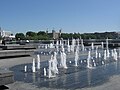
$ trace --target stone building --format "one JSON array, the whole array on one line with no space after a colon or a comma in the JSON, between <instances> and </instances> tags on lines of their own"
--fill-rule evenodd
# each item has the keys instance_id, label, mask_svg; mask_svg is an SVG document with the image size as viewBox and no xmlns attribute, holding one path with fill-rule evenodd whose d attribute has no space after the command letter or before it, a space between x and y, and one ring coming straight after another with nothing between
<instances>
[{"instance_id":1,"label":"stone building","mask_svg":"<svg viewBox=\"0 0 120 90\"><path fill-rule=\"evenodd\" d=\"M15 36L13 36L11 31L6 31L1 29L1 26L0 28L0 37L5 38L15 38Z\"/></svg>"},{"instance_id":2,"label":"stone building","mask_svg":"<svg viewBox=\"0 0 120 90\"><path fill-rule=\"evenodd\" d=\"M53 38L54 39L60 39L61 37L61 30L60 28L59 32L57 32L54 30L52 30Z\"/></svg>"}]
</instances>

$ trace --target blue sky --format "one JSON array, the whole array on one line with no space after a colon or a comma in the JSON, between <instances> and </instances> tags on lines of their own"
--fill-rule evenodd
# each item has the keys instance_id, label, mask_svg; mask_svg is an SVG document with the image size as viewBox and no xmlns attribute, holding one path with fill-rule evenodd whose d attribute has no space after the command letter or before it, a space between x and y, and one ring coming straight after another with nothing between
<instances>
[{"instance_id":1,"label":"blue sky","mask_svg":"<svg viewBox=\"0 0 120 90\"><path fill-rule=\"evenodd\" d=\"M4 29L10 31L11 31L14 33L21 32L26 33L26 32L31 30L32 31L37 32L41 30L45 30L48 28L49 33L53 28L57 31L62 28L62 31L65 32L80 32L78 33L100 32L119 31L120 29L120 0L0 0L0 26Z\"/></svg>"}]
</instances>

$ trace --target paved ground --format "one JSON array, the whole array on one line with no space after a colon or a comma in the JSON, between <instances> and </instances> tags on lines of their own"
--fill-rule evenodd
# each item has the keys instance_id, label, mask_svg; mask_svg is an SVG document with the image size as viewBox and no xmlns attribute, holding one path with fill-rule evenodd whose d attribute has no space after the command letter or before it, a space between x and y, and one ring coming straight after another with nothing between
<instances>
[{"instance_id":1,"label":"paved ground","mask_svg":"<svg viewBox=\"0 0 120 90\"><path fill-rule=\"evenodd\" d=\"M85 88L80 89L83 90L120 90L120 75L116 75L112 77L110 77L109 81L101 85L93 87ZM8 68L10 67L21 64L27 63L31 63L32 61L32 57L22 57L18 58L14 58L4 59L0 59L0 69L6 68L10 69ZM51 88L37 88L37 86L33 85L30 83L26 83L15 81L14 83L7 85L9 88L8 90L54 90ZM48 57L44 57L42 58L48 59L49 55ZM60 90L64 90L62 89L57 89ZM78 88L77 90L79 90Z\"/></svg>"}]
</instances>

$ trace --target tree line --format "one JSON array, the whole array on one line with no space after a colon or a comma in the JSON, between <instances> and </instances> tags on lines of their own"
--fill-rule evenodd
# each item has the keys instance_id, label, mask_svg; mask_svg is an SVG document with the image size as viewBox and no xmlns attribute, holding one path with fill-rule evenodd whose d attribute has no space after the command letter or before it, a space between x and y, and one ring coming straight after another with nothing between
<instances>
[{"instance_id":1,"label":"tree line","mask_svg":"<svg viewBox=\"0 0 120 90\"><path fill-rule=\"evenodd\" d=\"M75 38L75 39L79 38L86 39L104 39L108 38L111 39L115 39L120 38L117 32L106 32L100 33L96 32L94 33L82 33L84 34L76 33L61 33L61 37L60 35L59 39L63 38L64 39L68 39L69 38L70 39ZM52 40L53 38L53 33L48 33L48 31L44 32L46 31L32 32L34 31L28 31L26 34L22 33L16 33L15 37L17 41L18 40Z\"/></svg>"},{"instance_id":2,"label":"tree line","mask_svg":"<svg viewBox=\"0 0 120 90\"><path fill-rule=\"evenodd\" d=\"M15 37L17 41L18 40L51 40L52 38L52 33L48 33L44 31L40 31L36 33L37 32L29 31L25 34L23 33L16 33Z\"/></svg>"},{"instance_id":3,"label":"tree line","mask_svg":"<svg viewBox=\"0 0 120 90\"><path fill-rule=\"evenodd\" d=\"M61 37L65 39L69 38L73 38L78 39L76 38L89 39L107 39L105 38L114 39L119 39L120 38L118 33L116 32L106 32L100 33L97 32L93 33L82 33L84 34L76 33L62 33L62 36Z\"/></svg>"}]
</instances>

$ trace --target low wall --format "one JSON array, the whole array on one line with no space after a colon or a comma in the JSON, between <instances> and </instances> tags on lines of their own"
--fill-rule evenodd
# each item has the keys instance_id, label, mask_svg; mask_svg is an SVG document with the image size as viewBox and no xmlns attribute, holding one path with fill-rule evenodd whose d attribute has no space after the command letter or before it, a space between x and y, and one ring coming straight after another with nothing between
<instances>
[{"instance_id":1,"label":"low wall","mask_svg":"<svg viewBox=\"0 0 120 90\"><path fill-rule=\"evenodd\" d=\"M9 44L7 45L0 45L0 48L3 50L10 50L23 49L35 49L37 48L33 45L16 45L18 44L12 45L14 44L10 45Z\"/></svg>"},{"instance_id":2,"label":"low wall","mask_svg":"<svg viewBox=\"0 0 120 90\"><path fill-rule=\"evenodd\" d=\"M0 53L0 58L12 57L19 56L25 56L29 55L29 56L33 54L35 50L1 50Z\"/></svg>"},{"instance_id":3,"label":"low wall","mask_svg":"<svg viewBox=\"0 0 120 90\"><path fill-rule=\"evenodd\" d=\"M2 85L6 85L14 82L14 75L12 71L6 70L0 70L0 87Z\"/></svg>"}]
</instances>

